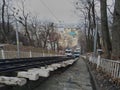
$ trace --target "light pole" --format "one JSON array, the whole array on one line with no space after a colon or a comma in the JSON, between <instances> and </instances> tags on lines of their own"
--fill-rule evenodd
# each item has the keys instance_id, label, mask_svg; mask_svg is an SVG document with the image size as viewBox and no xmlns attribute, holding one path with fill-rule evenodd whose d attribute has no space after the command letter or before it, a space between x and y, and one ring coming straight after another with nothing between
<instances>
[{"instance_id":1,"label":"light pole","mask_svg":"<svg viewBox=\"0 0 120 90\"><path fill-rule=\"evenodd\" d=\"M17 57L20 58L20 52L19 39L18 28L18 24L16 19L16 36L17 48Z\"/></svg>"}]
</instances>

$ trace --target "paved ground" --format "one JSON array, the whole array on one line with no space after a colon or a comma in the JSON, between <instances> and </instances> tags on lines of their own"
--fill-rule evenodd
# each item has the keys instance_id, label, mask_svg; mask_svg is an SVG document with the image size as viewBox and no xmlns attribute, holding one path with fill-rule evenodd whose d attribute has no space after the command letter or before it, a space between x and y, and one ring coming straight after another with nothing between
<instances>
[{"instance_id":1,"label":"paved ground","mask_svg":"<svg viewBox=\"0 0 120 90\"><path fill-rule=\"evenodd\" d=\"M82 59L79 59L74 65L70 67L62 73L56 74L52 76L49 78L38 87L34 90L92 90L92 86L90 82L90 76L85 63Z\"/></svg>"}]
</instances>

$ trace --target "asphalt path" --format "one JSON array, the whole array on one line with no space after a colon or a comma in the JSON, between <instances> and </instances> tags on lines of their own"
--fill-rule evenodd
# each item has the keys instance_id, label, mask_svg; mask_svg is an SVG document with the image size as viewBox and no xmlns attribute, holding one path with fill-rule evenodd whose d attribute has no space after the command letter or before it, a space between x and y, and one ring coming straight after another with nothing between
<instances>
[{"instance_id":1,"label":"asphalt path","mask_svg":"<svg viewBox=\"0 0 120 90\"><path fill-rule=\"evenodd\" d=\"M55 74L53 75L37 87L35 90L93 90L92 87L92 85L90 81L90 75L88 71L87 67L83 59L80 58L80 59L71 66L64 71L65 72Z\"/></svg>"}]
</instances>

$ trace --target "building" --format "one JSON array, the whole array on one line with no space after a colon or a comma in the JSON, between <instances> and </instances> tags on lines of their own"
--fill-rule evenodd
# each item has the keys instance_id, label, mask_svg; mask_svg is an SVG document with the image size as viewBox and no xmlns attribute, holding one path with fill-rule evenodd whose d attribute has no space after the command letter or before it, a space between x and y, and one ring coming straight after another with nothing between
<instances>
[{"instance_id":1,"label":"building","mask_svg":"<svg viewBox=\"0 0 120 90\"><path fill-rule=\"evenodd\" d=\"M70 47L68 48L72 48L76 46L77 46L78 42L78 40L79 32L74 28L59 28L58 31L61 37L60 37L59 41L59 45L63 47L63 48Z\"/></svg>"}]
</instances>

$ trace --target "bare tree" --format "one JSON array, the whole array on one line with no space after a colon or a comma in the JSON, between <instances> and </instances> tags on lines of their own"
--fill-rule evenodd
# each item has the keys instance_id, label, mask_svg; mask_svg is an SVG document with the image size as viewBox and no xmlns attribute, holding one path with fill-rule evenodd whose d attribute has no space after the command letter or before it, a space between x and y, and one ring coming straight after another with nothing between
<instances>
[{"instance_id":1,"label":"bare tree","mask_svg":"<svg viewBox=\"0 0 120 90\"><path fill-rule=\"evenodd\" d=\"M30 23L28 27L28 28L30 31L31 37L33 41L34 39L34 45L38 47L42 47L42 43L40 37L39 39L40 32L39 34L40 31L38 30L42 30L39 28L41 27L41 23L37 17L37 16L33 17L32 17L30 21Z\"/></svg>"},{"instance_id":2,"label":"bare tree","mask_svg":"<svg viewBox=\"0 0 120 90\"><path fill-rule=\"evenodd\" d=\"M41 40L43 45L42 46L43 48L47 48L47 44L49 41L49 36L51 31L52 31L51 27L53 23L51 22L44 22L40 25L39 30L39 37Z\"/></svg>"},{"instance_id":3,"label":"bare tree","mask_svg":"<svg viewBox=\"0 0 120 90\"><path fill-rule=\"evenodd\" d=\"M55 23L51 24L51 29L49 37L51 48L51 49L55 51L56 49L56 44L58 48L58 39L59 37L57 32L56 31L55 24L53 24Z\"/></svg>"},{"instance_id":4,"label":"bare tree","mask_svg":"<svg viewBox=\"0 0 120 90\"><path fill-rule=\"evenodd\" d=\"M21 0L21 5L23 6L19 7L20 8L16 11L18 11L17 14L17 16L20 11L22 15L17 17L15 15L15 19L20 23L23 25L25 32L25 36L28 38L30 46L31 45L33 45L33 42L30 35L30 31L28 29L28 23L29 25L28 21L30 13L28 12L26 12L25 3L25 1L23 0ZM15 6L13 9L16 10ZM17 12L12 11L15 13Z\"/></svg>"},{"instance_id":5,"label":"bare tree","mask_svg":"<svg viewBox=\"0 0 120 90\"><path fill-rule=\"evenodd\" d=\"M109 58L110 58L111 52L111 44L109 32L108 25L107 12L107 7L106 9L107 5L107 1L105 0L100 0L101 12L101 25L102 35L103 41L104 51L106 56L104 57Z\"/></svg>"},{"instance_id":6,"label":"bare tree","mask_svg":"<svg viewBox=\"0 0 120 90\"><path fill-rule=\"evenodd\" d=\"M94 40L93 36L94 37L93 33L95 29L96 25L96 19L95 15L96 17L95 12L95 1L93 0L80 0L76 3L78 7L76 8L80 10L80 13L81 11L83 15L85 20L84 21L85 32L87 47L87 51L93 51L93 38Z\"/></svg>"},{"instance_id":7,"label":"bare tree","mask_svg":"<svg viewBox=\"0 0 120 90\"><path fill-rule=\"evenodd\" d=\"M113 23L112 36L112 58L116 59L120 59L120 0L115 0L115 4L113 18Z\"/></svg>"},{"instance_id":8,"label":"bare tree","mask_svg":"<svg viewBox=\"0 0 120 90\"><path fill-rule=\"evenodd\" d=\"M3 1L2 8L2 27L1 31L2 35L5 40L3 41L8 42L8 38L7 38L6 34L5 30L6 32L5 27L5 9L6 1L5 0L1 0Z\"/></svg>"},{"instance_id":9,"label":"bare tree","mask_svg":"<svg viewBox=\"0 0 120 90\"><path fill-rule=\"evenodd\" d=\"M2 33L0 33L2 37L1 38L1 42L4 43L10 43L10 34L12 29L13 31L13 26L10 22L12 21L11 17L12 15L10 13L10 8L9 10L10 6L10 2L11 4L12 0L7 1L5 0L0 1L2 2L1 5L3 7L0 8L1 12L1 27L0 25L1 30L0 31Z\"/></svg>"}]
</instances>

